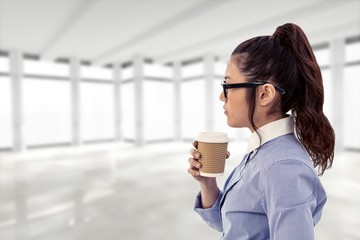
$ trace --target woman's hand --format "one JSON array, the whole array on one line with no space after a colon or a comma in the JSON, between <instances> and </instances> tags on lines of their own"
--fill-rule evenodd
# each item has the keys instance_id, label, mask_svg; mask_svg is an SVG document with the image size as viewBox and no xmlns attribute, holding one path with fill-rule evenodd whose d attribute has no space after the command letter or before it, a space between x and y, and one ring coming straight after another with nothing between
<instances>
[{"instance_id":1,"label":"woman's hand","mask_svg":"<svg viewBox=\"0 0 360 240\"><path fill-rule=\"evenodd\" d=\"M205 181L205 177L200 176L200 172L199 169L201 168L201 164L199 160L201 157L201 153L197 150L198 144L198 143L199 142L195 141L191 144L195 147L190 150L191 157L192 156L188 161L190 165L189 170L188 168L188 173L193 176L196 180L200 182L200 183Z\"/></svg>"},{"instance_id":2,"label":"woman's hand","mask_svg":"<svg viewBox=\"0 0 360 240\"><path fill-rule=\"evenodd\" d=\"M202 206L205 210L205 208L210 208L215 202L218 196L219 192L219 191L215 177L206 177L200 176L200 174L199 170L201 167L201 162L198 160L201 159L201 153L197 150L198 144L196 140L193 144L194 148L190 150L190 153L192 157L188 159L190 166L188 170L189 174L193 176L200 184L201 198ZM226 158L227 158L231 155L228 151L227 154Z\"/></svg>"},{"instance_id":3,"label":"woman's hand","mask_svg":"<svg viewBox=\"0 0 360 240\"><path fill-rule=\"evenodd\" d=\"M206 177L200 176L200 172L199 170L201 167L201 162L199 161L201 158L201 153L197 150L198 144L198 143L199 142L195 141L191 144L195 147L190 150L191 158L190 157L188 161L190 165L190 166L188 170L188 173L194 177L197 181L206 185L207 183L212 182L214 181L214 177ZM230 154L228 151L227 154L226 158L229 158Z\"/></svg>"}]
</instances>

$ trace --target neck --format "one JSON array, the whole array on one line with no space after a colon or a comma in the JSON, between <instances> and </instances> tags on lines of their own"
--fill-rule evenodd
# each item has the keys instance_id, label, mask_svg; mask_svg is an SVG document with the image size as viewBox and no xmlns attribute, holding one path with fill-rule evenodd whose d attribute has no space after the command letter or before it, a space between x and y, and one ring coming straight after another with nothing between
<instances>
[{"instance_id":1,"label":"neck","mask_svg":"<svg viewBox=\"0 0 360 240\"><path fill-rule=\"evenodd\" d=\"M282 118L286 117L286 114L274 114L264 117L254 117L254 123L257 128L259 128L271 122L273 122ZM249 128L253 133L255 130L253 126L250 126Z\"/></svg>"}]
</instances>

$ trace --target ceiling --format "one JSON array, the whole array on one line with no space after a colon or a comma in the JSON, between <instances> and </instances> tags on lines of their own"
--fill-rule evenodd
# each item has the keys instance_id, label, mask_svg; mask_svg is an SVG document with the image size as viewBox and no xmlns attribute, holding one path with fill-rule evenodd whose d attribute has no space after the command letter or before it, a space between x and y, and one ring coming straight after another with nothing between
<instances>
[{"instance_id":1,"label":"ceiling","mask_svg":"<svg viewBox=\"0 0 360 240\"><path fill-rule=\"evenodd\" d=\"M134 55L140 55L161 63L195 58L210 53L225 59L239 43L249 38L259 35L270 35L275 31L276 27L287 22L293 22L301 26L307 34L311 44L316 45L339 38L360 35L360 0L352 0L244 0L0 0L0 50L7 51L14 49L26 53L38 55L42 59L53 61L60 58L77 58L98 65L104 65L116 62L126 62L132 59Z\"/></svg>"}]
</instances>

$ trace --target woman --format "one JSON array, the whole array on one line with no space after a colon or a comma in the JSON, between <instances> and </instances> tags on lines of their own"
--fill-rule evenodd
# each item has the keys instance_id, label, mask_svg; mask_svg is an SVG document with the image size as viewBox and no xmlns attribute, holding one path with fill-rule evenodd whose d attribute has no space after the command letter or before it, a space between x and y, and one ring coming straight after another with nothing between
<instances>
[{"instance_id":1,"label":"woman","mask_svg":"<svg viewBox=\"0 0 360 240\"><path fill-rule=\"evenodd\" d=\"M294 24L286 24L277 28L273 36L262 36L249 39L235 48L228 63L220 100L224 102L224 106L228 126L238 128L248 128L252 131L246 155L229 176L221 192L218 187L215 178L203 177L198 174L201 163L201 153L196 150L197 142L193 144L195 148L191 150L190 167L188 171L200 184L200 191L195 204L195 210L210 226L223 233L222 239L250 239L293 240L297 239L308 240L314 239L314 225L319 221L323 207L326 201L326 194L315 169L317 167L320 175L331 166L333 162L335 134L323 111L324 94L321 72L306 36L300 27Z\"/></svg>"}]
</instances>

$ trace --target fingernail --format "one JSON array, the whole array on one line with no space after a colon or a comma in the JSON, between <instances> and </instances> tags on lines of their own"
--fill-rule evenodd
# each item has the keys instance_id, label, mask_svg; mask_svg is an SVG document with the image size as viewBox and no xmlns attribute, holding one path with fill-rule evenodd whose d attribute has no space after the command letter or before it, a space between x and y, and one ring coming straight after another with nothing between
<instances>
[{"instance_id":1,"label":"fingernail","mask_svg":"<svg viewBox=\"0 0 360 240\"><path fill-rule=\"evenodd\" d=\"M195 156L197 158L201 157L200 156L199 153L196 153Z\"/></svg>"}]
</instances>

